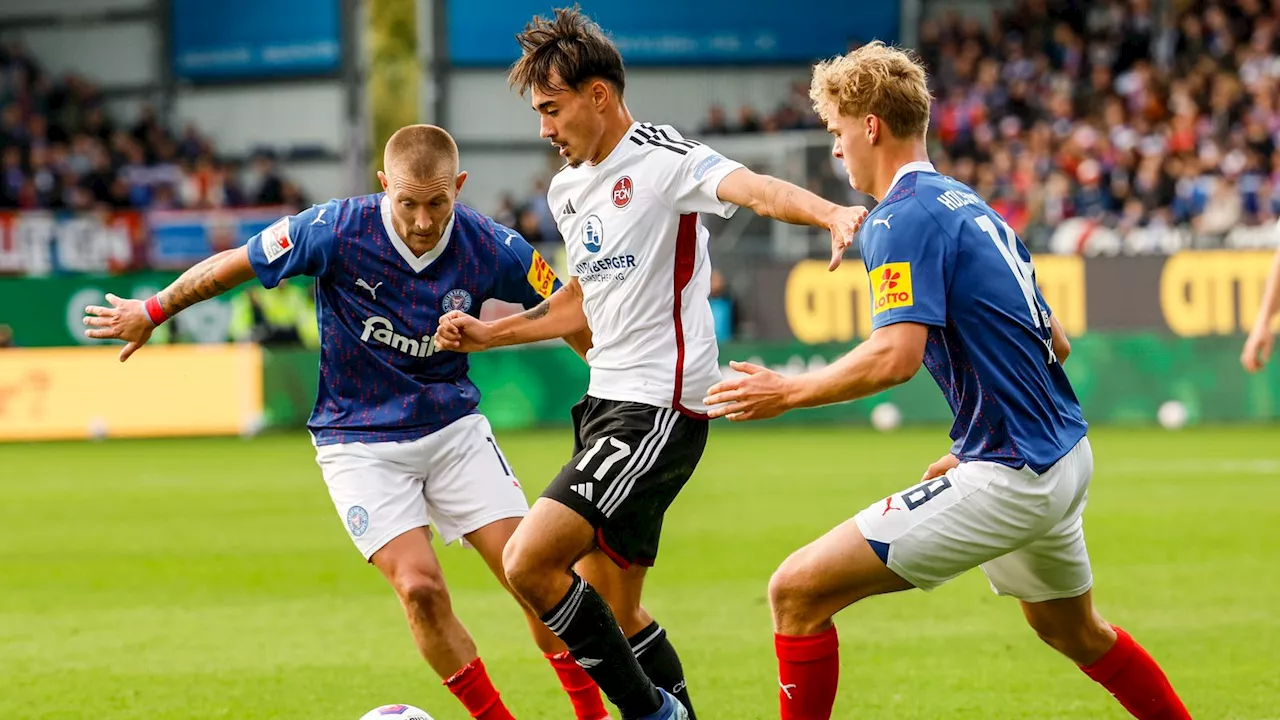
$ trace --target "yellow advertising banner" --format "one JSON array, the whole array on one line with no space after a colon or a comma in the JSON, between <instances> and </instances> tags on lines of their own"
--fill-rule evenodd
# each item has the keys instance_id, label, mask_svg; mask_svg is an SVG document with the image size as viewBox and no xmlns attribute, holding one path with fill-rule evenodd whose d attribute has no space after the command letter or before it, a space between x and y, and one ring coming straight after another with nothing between
<instances>
[{"instance_id":1,"label":"yellow advertising banner","mask_svg":"<svg viewBox=\"0 0 1280 720\"><path fill-rule=\"evenodd\" d=\"M176 345L144 347L124 363L117 362L119 347L0 349L0 441L74 439L101 437L153 437L239 434L261 424L263 402L261 347L246 345Z\"/></svg>"}]
</instances>

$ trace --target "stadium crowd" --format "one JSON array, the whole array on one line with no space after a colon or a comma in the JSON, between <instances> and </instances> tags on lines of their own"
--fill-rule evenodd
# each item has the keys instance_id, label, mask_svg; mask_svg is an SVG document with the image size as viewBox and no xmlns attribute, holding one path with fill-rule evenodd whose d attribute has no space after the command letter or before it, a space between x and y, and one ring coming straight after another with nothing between
<instances>
[{"instance_id":1,"label":"stadium crowd","mask_svg":"<svg viewBox=\"0 0 1280 720\"><path fill-rule=\"evenodd\" d=\"M1280 59L1280 4L1262 0L1173 2L1180 10L1162 18L1149 0L1072 1L1022 0L1011 10L994 13L988 22L952 14L922 23L918 52L930 69L935 99L931 131L934 158L941 170L974 187L1021 232L1032 226L1051 227L1071 217L1090 218L1117 229L1188 224L1201 235L1221 234L1238 225L1268 222L1280 215L1280 98L1277 93ZM781 131L818 125L799 86L770 113L743 107L731 122L721 106L712 105L700 130L704 135Z\"/></svg>"},{"instance_id":2,"label":"stadium crowd","mask_svg":"<svg viewBox=\"0 0 1280 720\"><path fill-rule=\"evenodd\" d=\"M0 46L0 208L69 210L213 208L264 205L306 206L298 186L282 176L269 152L255 155L245 168L244 163L222 159L194 125L188 125L177 135L160 122L154 109L146 106L132 125L120 124L107 113L100 88L79 75L70 74L56 80L41 68L19 43Z\"/></svg>"},{"instance_id":3,"label":"stadium crowd","mask_svg":"<svg viewBox=\"0 0 1280 720\"><path fill-rule=\"evenodd\" d=\"M951 13L922 22L918 52L930 69L934 102L930 132L932 154L940 170L974 187L1018 230L1040 246L1048 232L1070 218L1088 218L1122 233L1133 229L1189 226L1200 236L1222 235L1236 226L1267 224L1280 216L1280 3L1270 0L1190 0L1173 3L1165 16L1151 0L1020 0L1009 10L993 12L987 21ZM711 104L700 127L683 129L706 137L822 128L809 102L807 82L799 81L769 110ZM551 226L550 214L538 206L536 186L525 202L505 200L503 210L532 230ZM830 196L844 181L834 177L810 178L810 188ZM860 195L849 201L871 203Z\"/></svg>"},{"instance_id":4,"label":"stadium crowd","mask_svg":"<svg viewBox=\"0 0 1280 720\"><path fill-rule=\"evenodd\" d=\"M944 154L944 170L978 190L1017 227L1035 223L1052 226L1072 216L1096 219L1122 231L1140 226L1190 223L1199 234L1222 234L1236 225L1273 220L1280 211L1280 107L1277 103L1276 79L1280 74L1279 8L1260 0L1184 3L1181 12L1159 17L1150 0L1115 0L1088 4L1027 0L987 25L952 17L922 24L920 50L935 81L934 135Z\"/></svg>"}]
</instances>

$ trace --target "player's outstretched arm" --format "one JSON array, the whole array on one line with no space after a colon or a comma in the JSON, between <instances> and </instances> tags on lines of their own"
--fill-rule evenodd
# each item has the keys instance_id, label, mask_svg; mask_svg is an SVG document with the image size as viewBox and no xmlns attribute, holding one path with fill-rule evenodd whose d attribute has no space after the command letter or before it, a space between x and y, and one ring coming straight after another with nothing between
<instances>
[{"instance_id":1,"label":"player's outstretched arm","mask_svg":"<svg viewBox=\"0 0 1280 720\"><path fill-rule=\"evenodd\" d=\"M502 346L523 344L557 338L565 338L576 351L582 346L581 355L590 347L588 326L582 305L582 289L576 277L571 279L539 305L523 313L506 317L492 322L485 322L465 313L454 311L442 316L436 335L436 347L442 350L460 352L476 352Z\"/></svg>"},{"instance_id":2,"label":"player's outstretched arm","mask_svg":"<svg viewBox=\"0 0 1280 720\"><path fill-rule=\"evenodd\" d=\"M746 168L739 168L725 176L717 187L717 194L720 199L749 209L759 215L794 224L821 227L830 231L832 240L832 255L829 270L838 268L844 252L851 245L868 212L866 208L861 206L847 207L837 205L793 184L771 176L758 174Z\"/></svg>"},{"instance_id":3,"label":"player's outstretched arm","mask_svg":"<svg viewBox=\"0 0 1280 720\"><path fill-rule=\"evenodd\" d=\"M1271 331L1271 323L1277 312L1280 312L1280 250L1278 250L1266 283L1262 300L1257 317L1242 352L1241 363L1248 372L1257 372L1269 361L1274 341L1274 335Z\"/></svg>"},{"instance_id":4,"label":"player's outstretched arm","mask_svg":"<svg viewBox=\"0 0 1280 720\"><path fill-rule=\"evenodd\" d=\"M875 330L869 339L826 368L789 377L749 363L731 362L730 367L745 375L720 382L711 388L705 401L711 408L708 414L712 417L727 417L732 421L767 419L793 409L826 405L865 397L905 382L915 375L923 360L929 328L918 323L900 322Z\"/></svg>"},{"instance_id":5,"label":"player's outstretched arm","mask_svg":"<svg viewBox=\"0 0 1280 720\"><path fill-rule=\"evenodd\" d=\"M85 331L88 337L99 339L118 339L127 342L119 357L121 363L126 360L140 347L148 341L154 329L159 323L198 302L212 298L255 277L245 246L216 254L189 269L163 291L147 300L127 299L110 294L105 297L112 307L86 306L84 323L92 328Z\"/></svg>"}]
</instances>

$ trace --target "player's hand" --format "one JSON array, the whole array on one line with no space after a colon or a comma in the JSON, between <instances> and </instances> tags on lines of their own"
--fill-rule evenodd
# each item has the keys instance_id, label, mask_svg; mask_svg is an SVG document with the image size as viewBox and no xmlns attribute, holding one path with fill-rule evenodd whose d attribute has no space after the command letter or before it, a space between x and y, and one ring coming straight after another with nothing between
<instances>
[{"instance_id":1,"label":"player's hand","mask_svg":"<svg viewBox=\"0 0 1280 720\"><path fill-rule=\"evenodd\" d=\"M745 375L718 383L710 388L704 402L711 407L708 414L712 418L727 417L732 422L773 418L790 409L791 384L788 378L766 368L750 363L731 361L729 367Z\"/></svg>"},{"instance_id":2,"label":"player's hand","mask_svg":"<svg viewBox=\"0 0 1280 720\"><path fill-rule=\"evenodd\" d=\"M126 299L107 293L106 299L112 307L107 307L91 305L86 307L83 322L92 328L85 331L86 336L97 339L119 339L127 343L119 355L119 361L124 362L138 349L148 341L155 328L146 312L143 301L134 299Z\"/></svg>"},{"instance_id":3,"label":"player's hand","mask_svg":"<svg viewBox=\"0 0 1280 720\"><path fill-rule=\"evenodd\" d=\"M489 324L461 311L452 311L440 318L439 324L435 337L436 347L441 350L466 353L483 351L489 348L493 333Z\"/></svg>"},{"instance_id":4,"label":"player's hand","mask_svg":"<svg viewBox=\"0 0 1280 720\"><path fill-rule=\"evenodd\" d=\"M1258 372L1269 360L1273 348L1274 336L1269 327L1255 327L1248 337L1241 356L1241 362L1244 368L1251 373Z\"/></svg>"},{"instance_id":5,"label":"player's hand","mask_svg":"<svg viewBox=\"0 0 1280 720\"><path fill-rule=\"evenodd\" d=\"M920 480L923 482L944 475L950 470L958 466L960 460L954 455L949 453L929 466Z\"/></svg>"},{"instance_id":6,"label":"player's hand","mask_svg":"<svg viewBox=\"0 0 1280 720\"><path fill-rule=\"evenodd\" d=\"M828 271L833 271L839 267L844 253L853 243L856 235L868 214L867 208L860 206L839 208L829 225L832 243L832 255Z\"/></svg>"}]
</instances>

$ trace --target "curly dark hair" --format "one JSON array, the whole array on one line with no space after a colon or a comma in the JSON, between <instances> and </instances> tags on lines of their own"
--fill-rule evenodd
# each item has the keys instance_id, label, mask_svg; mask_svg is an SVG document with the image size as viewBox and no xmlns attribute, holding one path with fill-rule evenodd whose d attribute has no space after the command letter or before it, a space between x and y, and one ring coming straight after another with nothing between
<instances>
[{"instance_id":1,"label":"curly dark hair","mask_svg":"<svg viewBox=\"0 0 1280 720\"><path fill-rule=\"evenodd\" d=\"M621 54L602 29L576 6L554 9L554 18L534 17L516 37L522 48L522 57L513 64L509 73L509 83L523 94L531 87L543 92L558 92L570 89L576 90L589 80L600 79L611 83L621 96L625 86L625 72Z\"/></svg>"}]
</instances>

